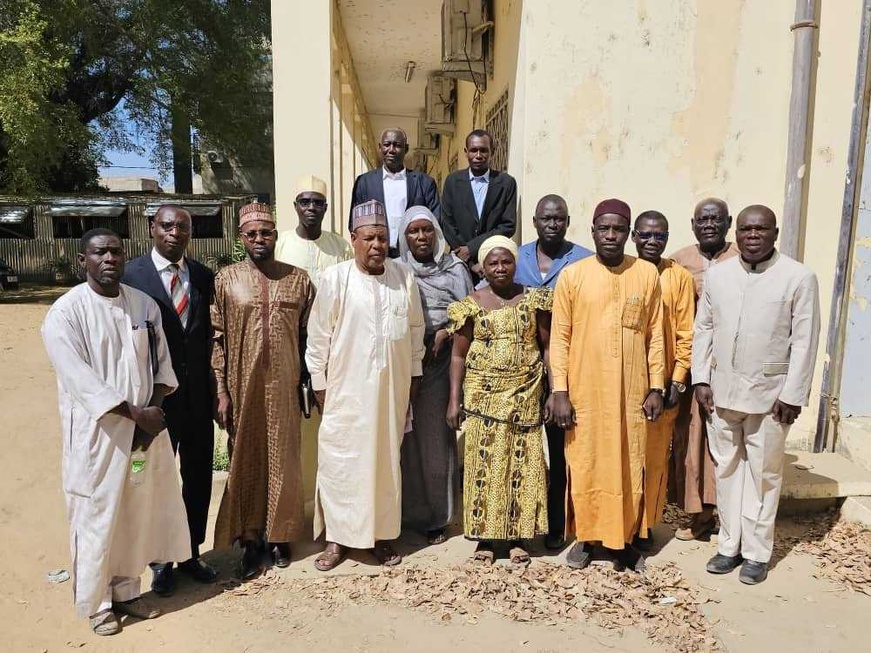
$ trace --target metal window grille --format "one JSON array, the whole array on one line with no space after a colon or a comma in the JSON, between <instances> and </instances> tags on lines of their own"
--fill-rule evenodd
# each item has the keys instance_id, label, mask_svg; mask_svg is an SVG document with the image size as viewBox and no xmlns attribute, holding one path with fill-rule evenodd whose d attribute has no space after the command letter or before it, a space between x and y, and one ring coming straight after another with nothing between
<instances>
[{"instance_id":1,"label":"metal window grille","mask_svg":"<svg viewBox=\"0 0 871 653\"><path fill-rule=\"evenodd\" d=\"M486 128L492 135L495 142L490 161L491 168L506 171L508 162L510 127L510 121L508 97L508 90L506 89L486 113Z\"/></svg>"}]
</instances>

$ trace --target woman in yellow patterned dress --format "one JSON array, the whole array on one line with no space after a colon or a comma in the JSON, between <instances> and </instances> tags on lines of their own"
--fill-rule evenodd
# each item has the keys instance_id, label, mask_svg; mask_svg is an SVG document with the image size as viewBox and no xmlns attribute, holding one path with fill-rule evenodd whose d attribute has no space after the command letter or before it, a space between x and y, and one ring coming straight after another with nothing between
<instances>
[{"instance_id":1,"label":"woman in yellow patterned dress","mask_svg":"<svg viewBox=\"0 0 871 653\"><path fill-rule=\"evenodd\" d=\"M546 481L542 439L542 424L545 417L543 390L552 303L551 290L527 288L514 282L517 248L514 242L502 236L493 236L480 246L479 256L488 285L448 307L449 329L454 335L450 375L450 400L447 414L448 424L457 430L461 426L465 437L464 508L464 535L479 542L474 559L490 564L495 558L494 547L507 544L514 564L528 564L529 558L523 542L547 532Z\"/></svg>"}]
</instances>

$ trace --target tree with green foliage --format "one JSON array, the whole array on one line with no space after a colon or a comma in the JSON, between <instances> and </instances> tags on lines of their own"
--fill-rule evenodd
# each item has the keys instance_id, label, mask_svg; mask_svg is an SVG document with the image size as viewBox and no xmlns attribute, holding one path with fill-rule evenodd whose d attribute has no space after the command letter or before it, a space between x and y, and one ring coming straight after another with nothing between
<instances>
[{"instance_id":1,"label":"tree with green foliage","mask_svg":"<svg viewBox=\"0 0 871 653\"><path fill-rule=\"evenodd\" d=\"M131 122L157 168L165 172L171 168L174 145L177 156L190 152L190 128L196 129L202 139L242 161L272 156L271 117L270 1L261 0L0 0L0 194L90 190L96 188L96 171L107 148L135 151L139 149L124 128Z\"/></svg>"}]
</instances>

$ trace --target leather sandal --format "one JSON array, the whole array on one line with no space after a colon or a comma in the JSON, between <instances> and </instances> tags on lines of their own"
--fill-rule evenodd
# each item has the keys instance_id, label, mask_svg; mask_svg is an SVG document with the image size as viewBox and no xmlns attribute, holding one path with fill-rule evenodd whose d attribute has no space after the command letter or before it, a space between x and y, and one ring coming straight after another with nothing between
<instances>
[{"instance_id":1,"label":"leather sandal","mask_svg":"<svg viewBox=\"0 0 871 653\"><path fill-rule=\"evenodd\" d=\"M495 552L491 546L483 543L479 543L473 556L472 560L477 563L480 563L487 566L491 566L495 559Z\"/></svg>"},{"instance_id":2,"label":"leather sandal","mask_svg":"<svg viewBox=\"0 0 871 653\"><path fill-rule=\"evenodd\" d=\"M317 570L324 572L332 570L344 560L347 554L347 549L339 544L330 542L319 556L314 560L314 565Z\"/></svg>"},{"instance_id":3,"label":"leather sandal","mask_svg":"<svg viewBox=\"0 0 871 653\"><path fill-rule=\"evenodd\" d=\"M528 566L531 561L529 553L524 548L518 544L514 544L509 551L509 559L513 565L522 566Z\"/></svg>"},{"instance_id":4,"label":"leather sandal","mask_svg":"<svg viewBox=\"0 0 871 653\"><path fill-rule=\"evenodd\" d=\"M385 541L377 541L372 551L375 556L382 565L387 566L396 566L401 562L402 556L394 550L390 543Z\"/></svg>"},{"instance_id":5,"label":"leather sandal","mask_svg":"<svg viewBox=\"0 0 871 653\"><path fill-rule=\"evenodd\" d=\"M106 609L90 617L90 626L93 632L99 636L108 636L116 634L121 631L121 625L113 611L110 609Z\"/></svg>"}]
</instances>

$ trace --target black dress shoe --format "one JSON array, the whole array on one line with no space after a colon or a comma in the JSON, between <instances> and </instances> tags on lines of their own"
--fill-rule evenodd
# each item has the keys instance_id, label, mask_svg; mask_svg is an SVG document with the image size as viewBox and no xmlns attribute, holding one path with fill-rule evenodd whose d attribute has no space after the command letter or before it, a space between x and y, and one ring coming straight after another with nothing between
<instances>
[{"instance_id":1,"label":"black dress shoe","mask_svg":"<svg viewBox=\"0 0 871 653\"><path fill-rule=\"evenodd\" d=\"M647 552L652 550L654 545L653 537L651 531L648 529L646 536L636 535L633 539L632 545L636 550Z\"/></svg>"},{"instance_id":2,"label":"black dress shoe","mask_svg":"<svg viewBox=\"0 0 871 653\"><path fill-rule=\"evenodd\" d=\"M261 570L261 548L258 543L251 542L245 544L242 557L240 564L240 576L243 581L250 580L259 574Z\"/></svg>"},{"instance_id":3,"label":"black dress shoe","mask_svg":"<svg viewBox=\"0 0 871 653\"><path fill-rule=\"evenodd\" d=\"M707 572L714 574L724 574L729 573L739 566L742 562L743 559L740 554L733 556L726 556L718 553L709 560L706 566Z\"/></svg>"},{"instance_id":4,"label":"black dress shoe","mask_svg":"<svg viewBox=\"0 0 871 653\"><path fill-rule=\"evenodd\" d=\"M206 584L213 583L216 581L219 574L216 569L199 558L192 558L184 562L178 564L178 570L198 582Z\"/></svg>"},{"instance_id":5,"label":"black dress shoe","mask_svg":"<svg viewBox=\"0 0 871 653\"><path fill-rule=\"evenodd\" d=\"M624 571L628 569L642 574L646 568L646 563L642 554L631 546L625 546L623 550L614 552L614 558L613 567L615 571Z\"/></svg>"},{"instance_id":6,"label":"black dress shoe","mask_svg":"<svg viewBox=\"0 0 871 653\"><path fill-rule=\"evenodd\" d=\"M271 543L271 552L274 565L280 568L285 568L289 566L291 562L291 551L289 543Z\"/></svg>"},{"instance_id":7,"label":"black dress shoe","mask_svg":"<svg viewBox=\"0 0 871 653\"><path fill-rule=\"evenodd\" d=\"M176 587L176 581L173 570L173 562L162 564L157 564L151 565L153 576L151 587L152 591L159 596L164 597L168 597L174 594Z\"/></svg>"},{"instance_id":8,"label":"black dress shoe","mask_svg":"<svg viewBox=\"0 0 871 653\"><path fill-rule=\"evenodd\" d=\"M566 557L566 563L570 568L579 569L583 569L587 567L592 560L593 549L592 545L582 542L577 542L568 553Z\"/></svg>"},{"instance_id":9,"label":"black dress shoe","mask_svg":"<svg viewBox=\"0 0 871 653\"><path fill-rule=\"evenodd\" d=\"M767 577L768 567L768 563L757 562L750 560L745 560L742 566L739 576L739 580L743 583L750 585L758 584L764 581Z\"/></svg>"}]
</instances>

